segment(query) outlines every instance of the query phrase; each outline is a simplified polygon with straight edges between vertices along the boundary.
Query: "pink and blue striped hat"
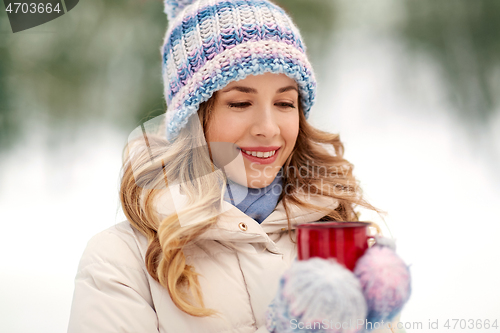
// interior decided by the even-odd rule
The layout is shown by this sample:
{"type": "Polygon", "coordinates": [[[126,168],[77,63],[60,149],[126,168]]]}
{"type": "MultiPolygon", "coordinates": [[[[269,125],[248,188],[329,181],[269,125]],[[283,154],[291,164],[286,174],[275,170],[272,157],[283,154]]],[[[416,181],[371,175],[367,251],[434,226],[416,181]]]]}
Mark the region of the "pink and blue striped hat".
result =
{"type": "Polygon", "coordinates": [[[283,9],[267,0],[165,0],[165,12],[168,16],[169,26],[165,36],[162,51],[162,71],[164,83],[164,93],[167,104],[166,123],[167,140],[174,140],[180,131],[187,124],[189,117],[197,112],[200,104],[210,98],[214,92],[221,89],[231,82],[243,79],[248,75],[258,75],[266,72],[286,74],[298,83],[304,113],[307,118],[315,99],[316,83],[312,67],[307,58],[305,46],[302,41],[299,31],[290,18],[283,9]]]}

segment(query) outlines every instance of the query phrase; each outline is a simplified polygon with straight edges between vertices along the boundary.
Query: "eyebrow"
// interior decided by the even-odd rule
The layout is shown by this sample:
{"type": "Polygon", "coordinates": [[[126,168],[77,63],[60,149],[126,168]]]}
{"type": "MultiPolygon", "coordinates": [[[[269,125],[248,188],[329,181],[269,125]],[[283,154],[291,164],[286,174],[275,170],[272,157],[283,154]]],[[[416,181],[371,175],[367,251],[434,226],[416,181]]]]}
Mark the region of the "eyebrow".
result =
{"type": "Polygon", "coordinates": [[[231,92],[229,91],[236,90],[245,93],[251,93],[256,94],[257,92],[257,90],[253,88],[242,86],[235,86],[222,90],[223,93],[231,92]]]}
{"type": "Polygon", "coordinates": [[[284,87],[277,90],[277,93],[283,93],[288,91],[293,90],[297,91],[297,93],[299,92],[297,87],[295,86],[286,86],[288,87],[284,87]]]}
{"type": "MultiPolygon", "coordinates": [[[[239,91],[243,93],[249,93],[256,94],[258,93],[256,89],[248,87],[242,86],[234,86],[229,88],[222,90],[223,93],[226,93],[235,90],[239,91]]],[[[297,87],[290,85],[292,86],[289,86],[283,87],[277,90],[277,93],[283,93],[292,90],[298,91],[297,87]]]]}

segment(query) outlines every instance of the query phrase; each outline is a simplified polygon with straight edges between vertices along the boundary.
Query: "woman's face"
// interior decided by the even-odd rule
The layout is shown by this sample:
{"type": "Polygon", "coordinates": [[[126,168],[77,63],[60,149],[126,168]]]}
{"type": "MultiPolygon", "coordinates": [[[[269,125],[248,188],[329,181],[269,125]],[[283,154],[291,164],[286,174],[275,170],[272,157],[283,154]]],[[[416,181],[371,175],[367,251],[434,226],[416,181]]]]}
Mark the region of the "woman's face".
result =
{"type": "Polygon", "coordinates": [[[232,82],[216,93],[214,105],[207,128],[206,137],[209,143],[215,163],[219,166],[214,155],[218,155],[217,149],[221,150],[231,145],[217,143],[228,143],[236,145],[239,154],[240,162],[242,157],[243,163],[232,163],[224,168],[229,178],[234,181],[251,188],[261,188],[270,184],[274,179],[294,148],[299,129],[298,87],[296,81],[283,74],[266,73],[258,76],[248,76],[243,80],[232,82]]]}

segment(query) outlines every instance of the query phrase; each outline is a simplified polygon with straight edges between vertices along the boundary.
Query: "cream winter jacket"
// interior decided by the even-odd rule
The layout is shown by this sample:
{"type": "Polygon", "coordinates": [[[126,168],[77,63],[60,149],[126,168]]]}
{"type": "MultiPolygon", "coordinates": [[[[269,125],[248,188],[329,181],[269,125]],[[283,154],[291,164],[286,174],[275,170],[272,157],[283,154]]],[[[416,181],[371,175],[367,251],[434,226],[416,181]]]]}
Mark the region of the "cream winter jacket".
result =
{"type": "MultiPolygon", "coordinates": [[[[147,333],[234,333],[267,332],[265,325],[265,311],[275,295],[281,275],[290,265],[296,254],[295,244],[291,242],[288,235],[279,236],[287,227],[287,219],[281,201],[273,213],[260,224],[229,203],[225,203],[227,211],[220,216],[215,228],[202,235],[199,240],[185,249],[186,263],[193,266],[200,275],[199,280],[202,289],[205,306],[219,311],[220,317],[193,317],[179,310],[172,301],[167,290],[154,280],[148,273],[145,266],[146,238],[125,221],[98,234],[90,240],[80,262],[75,282],[75,288],[68,333],[101,333],[114,332],[147,333]],[[225,247],[222,242],[230,242],[237,247],[238,251],[225,247]]],[[[292,224],[315,221],[321,218],[325,213],[292,206],[292,224]]],[[[327,198],[311,198],[317,204],[335,209],[337,202],[327,198]]]]}

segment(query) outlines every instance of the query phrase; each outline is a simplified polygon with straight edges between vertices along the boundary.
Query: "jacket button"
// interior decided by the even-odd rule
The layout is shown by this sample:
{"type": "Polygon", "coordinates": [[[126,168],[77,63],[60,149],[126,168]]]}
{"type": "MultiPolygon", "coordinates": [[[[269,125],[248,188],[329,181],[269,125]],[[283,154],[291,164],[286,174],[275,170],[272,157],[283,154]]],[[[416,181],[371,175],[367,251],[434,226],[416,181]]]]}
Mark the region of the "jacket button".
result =
{"type": "Polygon", "coordinates": [[[238,226],[239,226],[239,227],[242,231],[246,231],[247,229],[247,225],[245,223],[241,222],[240,222],[238,226]]]}

